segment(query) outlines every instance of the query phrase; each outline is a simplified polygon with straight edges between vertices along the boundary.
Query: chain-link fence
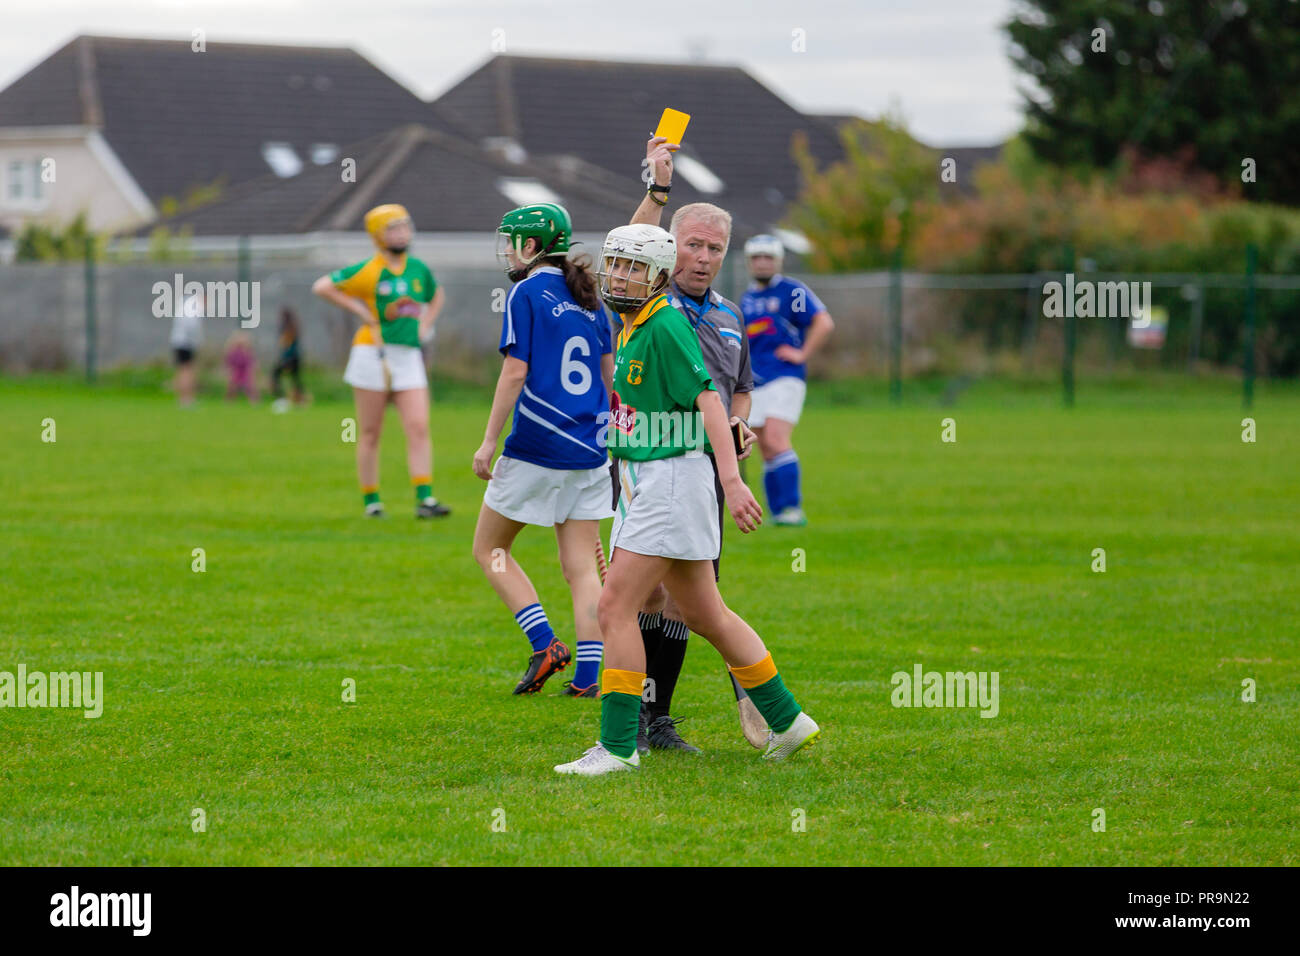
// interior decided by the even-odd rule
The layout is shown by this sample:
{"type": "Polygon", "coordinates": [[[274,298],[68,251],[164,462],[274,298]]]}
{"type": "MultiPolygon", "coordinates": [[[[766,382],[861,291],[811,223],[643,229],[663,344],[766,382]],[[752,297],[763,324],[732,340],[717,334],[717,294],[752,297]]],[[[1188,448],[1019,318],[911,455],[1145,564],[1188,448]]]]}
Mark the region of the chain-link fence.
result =
{"type": "MultiPolygon", "coordinates": [[[[924,375],[959,379],[1105,376],[1120,370],[1194,373],[1215,370],[1290,377],[1300,373],[1300,276],[1233,274],[1145,274],[1055,273],[956,275],[896,271],[816,276],[789,269],[812,286],[836,322],[834,335],[812,366],[813,377],[891,376],[898,396],[907,381],[924,375]],[[1133,309],[1099,316],[1103,303],[1095,301],[1092,314],[1055,315],[1048,301],[1052,283],[1072,284],[1149,283],[1149,311],[1135,329],[1133,309]]],[[[319,368],[342,369],[357,319],[312,295],[310,286],[324,271],[321,266],[253,256],[201,263],[99,263],[17,264],[0,269],[0,365],[7,374],[63,369],[105,369],[167,360],[175,283],[237,283],[245,306],[257,303],[257,322],[228,308],[226,318],[205,318],[201,356],[213,361],[232,333],[244,325],[265,365],[275,360],[279,310],[291,307],[299,318],[303,359],[319,368]]],[[[431,263],[448,297],[430,356],[439,373],[469,380],[491,379],[508,281],[497,268],[438,267],[431,263]]],[[[714,287],[738,302],[747,282],[742,258],[733,250],[714,287]]]]}

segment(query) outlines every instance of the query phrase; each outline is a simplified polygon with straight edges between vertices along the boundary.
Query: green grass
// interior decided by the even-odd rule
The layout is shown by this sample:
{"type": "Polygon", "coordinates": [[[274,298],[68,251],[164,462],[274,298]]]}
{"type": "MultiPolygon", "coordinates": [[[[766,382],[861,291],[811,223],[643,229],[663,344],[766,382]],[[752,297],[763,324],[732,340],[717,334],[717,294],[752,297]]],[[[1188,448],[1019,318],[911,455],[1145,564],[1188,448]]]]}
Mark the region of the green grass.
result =
{"type": "MultiPolygon", "coordinates": [[[[1300,393],[1261,385],[1257,444],[1242,443],[1237,386],[1228,381],[1166,389],[1082,383],[1077,409],[1061,410],[1057,390],[978,383],[947,408],[923,388],[889,409],[881,383],[815,389],[798,435],[810,526],[726,535],[723,594],[766,638],[792,691],[825,728],[820,745],[770,766],[743,742],[717,653],[694,637],[674,707],[703,756],[649,755],[639,772],[591,781],[556,777],[551,765],[577,757],[598,735],[598,703],[558,698],[558,679],[536,698],[510,697],[528,649],[468,553],[483,486],[468,471],[487,407],[468,390],[434,406],[436,491],[456,512],[440,524],[410,519],[402,446],[392,412],[382,456],[389,520],[361,519],[350,446],[339,440],[348,405],[322,403],[289,415],[211,400],[185,412],[154,392],[42,379],[0,382],[0,432],[6,464],[0,508],[0,669],[103,671],[106,703],[97,721],[70,710],[0,709],[0,864],[1289,864],[1300,862],[1300,655],[1297,651],[1300,393]],[[928,670],[998,671],[1001,713],[892,707],[890,675],[920,663],[928,670]],[[940,443],[940,419],[956,418],[958,442],[940,443]],[[45,417],[56,419],[57,443],[39,440],[45,417]],[[1089,570],[1096,547],[1106,548],[1107,573],[1089,570]],[[206,572],[191,572],[191,550],[206,549],[206,572]],[[356,680],[357,703],[341,702],[343,679],[356,680]],[[191,809],[206,811],[207,832],[191,831],[191,809]],[[1243,678],[1257,681],[1257,702],[1241,701],[1243,678]],[[1106,832],[1091,831],[1094,807],[1106,810],[1106,832]],[[792,549],[805,549],[806,572],[792,572],[792,549]],[[792,832],[794,810],[806,812],[806,832],[792,832]],[[494,809],[504,809],[506,832],[492,831],[494,809]]],[[[559,634],[571,633],[571,612],[549,532],[533,528],[517,546],[559,634]]]]}

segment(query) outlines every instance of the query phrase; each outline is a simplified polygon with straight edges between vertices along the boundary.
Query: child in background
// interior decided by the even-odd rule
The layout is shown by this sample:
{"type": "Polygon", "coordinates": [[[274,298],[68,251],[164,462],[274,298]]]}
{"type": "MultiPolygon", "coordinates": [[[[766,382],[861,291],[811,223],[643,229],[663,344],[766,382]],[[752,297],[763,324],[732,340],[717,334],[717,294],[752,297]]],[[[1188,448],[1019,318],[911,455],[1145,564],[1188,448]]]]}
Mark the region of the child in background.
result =
{"type": "Polygon", "coordinates": [[[259,400],[253,376],[256,360],[250,338],[246,332],[236,330],[227,341],[224,359],[228,377],[228,385],[225,396],[228,401],[240,392],[246,394],[250,402],[255,403],[259,400]]]}
{"type": "Polygon", "coordinates": [[[293,403],[298,406],[307,402],[302,386],[300,366],[299,331],[296,315],[292,309],[285,307],[280,312],[279,356],[271,374],[271,388],[274,401],[271,409],[277,413],[287,412],[290,406],[288,399],[284,397],[279,377],[287,372],[293,379],[293,403]]]}

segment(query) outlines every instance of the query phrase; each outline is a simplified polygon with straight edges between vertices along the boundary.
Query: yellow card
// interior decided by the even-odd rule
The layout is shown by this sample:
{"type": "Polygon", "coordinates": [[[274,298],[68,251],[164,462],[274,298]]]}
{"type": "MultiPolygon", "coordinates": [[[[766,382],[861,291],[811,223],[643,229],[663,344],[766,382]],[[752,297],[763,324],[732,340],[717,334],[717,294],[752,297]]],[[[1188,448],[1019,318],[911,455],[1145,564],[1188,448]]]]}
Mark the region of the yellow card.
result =
{"type": "Polygon", "coordinates": [[[654,136],[665,136],[668,142],[680,144],[690,120],[690,115],[671,108],[666,108],[663,113],[654,136]]]}

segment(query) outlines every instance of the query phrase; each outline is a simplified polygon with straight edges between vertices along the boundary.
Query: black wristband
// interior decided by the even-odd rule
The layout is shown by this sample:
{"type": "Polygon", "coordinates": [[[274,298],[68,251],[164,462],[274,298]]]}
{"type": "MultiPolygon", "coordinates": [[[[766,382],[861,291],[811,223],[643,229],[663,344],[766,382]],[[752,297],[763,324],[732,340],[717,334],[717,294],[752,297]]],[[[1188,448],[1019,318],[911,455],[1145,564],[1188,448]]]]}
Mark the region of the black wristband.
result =
{"type": "Polygon", "coordinates": [[[651,193],[661,193],[666,194],[670,192],[672,186],[662,186],[654,183],[650,183],[647,188],[647,191],[651,193]]]}

